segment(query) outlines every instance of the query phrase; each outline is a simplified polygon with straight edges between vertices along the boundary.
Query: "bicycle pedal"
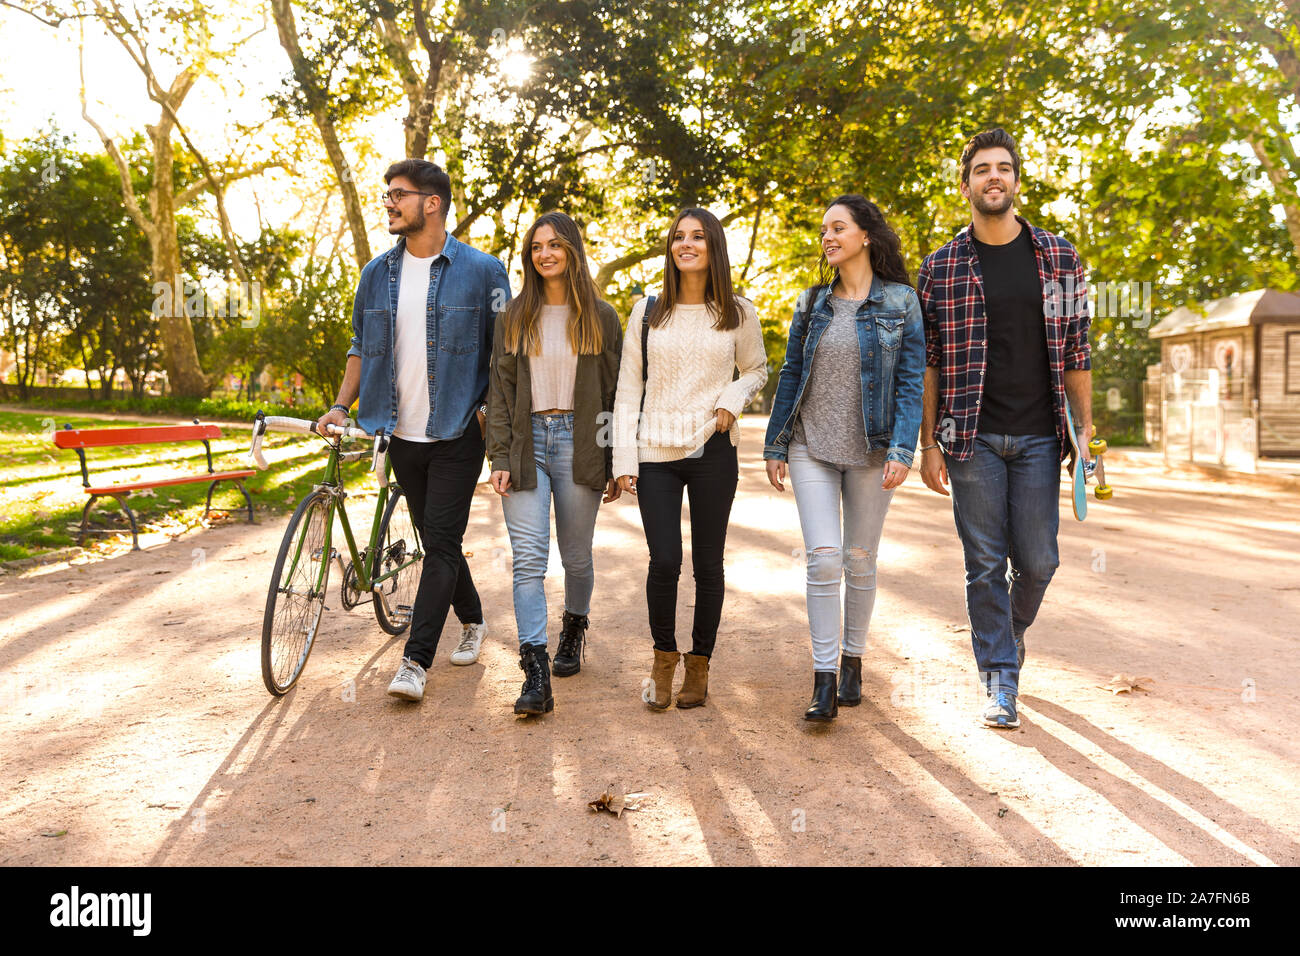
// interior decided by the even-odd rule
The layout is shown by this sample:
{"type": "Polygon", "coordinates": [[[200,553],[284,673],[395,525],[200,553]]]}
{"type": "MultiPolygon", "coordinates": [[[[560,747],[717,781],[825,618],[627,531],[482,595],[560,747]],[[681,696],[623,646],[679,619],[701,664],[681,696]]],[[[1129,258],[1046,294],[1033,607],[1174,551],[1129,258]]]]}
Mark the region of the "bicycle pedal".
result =
{"type": "Polygon", "coordinates": [[[407,623],[412,619],[413,613],[413,608],[409,605],[398,605],[394,617],[395,623],[407,623]]]}

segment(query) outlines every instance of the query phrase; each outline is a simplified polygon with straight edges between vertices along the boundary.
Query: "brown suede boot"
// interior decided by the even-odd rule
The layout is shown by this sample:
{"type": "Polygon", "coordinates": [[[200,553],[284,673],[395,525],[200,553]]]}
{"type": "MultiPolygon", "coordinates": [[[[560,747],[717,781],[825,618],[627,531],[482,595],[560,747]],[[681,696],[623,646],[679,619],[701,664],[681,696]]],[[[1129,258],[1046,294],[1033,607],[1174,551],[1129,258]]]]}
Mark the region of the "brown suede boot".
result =
{"type": "Polygon", "coordinates": [[[685,666],[685,678],[677,698],[677,708],[697,707],[704,704],[707,696],[708,683],[709,657],[688,653],[683,655],[685,666]]]}
{"type": "Polygon", "coordinates": [[[646,689],[644,699],[653,708],[662,710],[670,706],[672,682],[681,654],[677,652],[666,652],[655,648],[654,653],[654,661],[651,677],[651,685],[646,689]]]}

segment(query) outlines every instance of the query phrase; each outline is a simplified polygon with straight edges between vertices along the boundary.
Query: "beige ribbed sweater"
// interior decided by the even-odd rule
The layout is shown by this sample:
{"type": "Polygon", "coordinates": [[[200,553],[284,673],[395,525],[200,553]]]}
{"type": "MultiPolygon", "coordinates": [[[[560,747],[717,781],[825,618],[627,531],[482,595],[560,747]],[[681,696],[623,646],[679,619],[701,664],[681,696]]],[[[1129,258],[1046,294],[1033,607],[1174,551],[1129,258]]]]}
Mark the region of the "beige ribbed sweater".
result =
{"type": "MultiPolygon", "coordinates": [[[[648,331],[649,364],[644,412],[641,416],[642,380],[641,325],[647,299],[642,299],[633,307],[624,338],[613,420],[613,475],[639,475],[638,462],[680,460],[699,450],[715,432],[715,410],[724,408],[737,417],[767,381],[766,357],[760,324],[753,306],[746,298],[736,296],[743,317],[739,328],[723,332],[713,329],[714,318],[706,305],[677,305],[666,323],[648,331]],[[733,381],[733,371],[738,368],[741,376],[733,381]]],[[[731,444],[739,445],[739,422],[730,429],[731,444]]]]}

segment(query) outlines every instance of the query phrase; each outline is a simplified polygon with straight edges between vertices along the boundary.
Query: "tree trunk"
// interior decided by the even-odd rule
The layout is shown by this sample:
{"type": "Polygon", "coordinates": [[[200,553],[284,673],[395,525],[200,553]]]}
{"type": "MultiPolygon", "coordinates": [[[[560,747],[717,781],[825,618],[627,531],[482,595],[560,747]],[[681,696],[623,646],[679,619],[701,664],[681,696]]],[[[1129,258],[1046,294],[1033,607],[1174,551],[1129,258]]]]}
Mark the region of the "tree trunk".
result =
{"type": "Polygon", "coordinates": [[[311,114],[336,175],[354,245],[354,254],[359,267],[367,264],[372,257],[363,210],[354,179],[354,174],[343,153],[336,128],[326,106],[326,93],[318,88],[311,66],[303,54],[300,45],[290,0],[272,0],[271,4],[281,43],[289,58],[296,81],[306,97],[311,114]]]}
{"type": "Polygon", "coordinates": [[[163,287],[171,291],[161,298],[164,307],[154,316],[159,320],[169,390],[174,394],[185,397],[206,397],[210,390],[210,385],[200,367],[192,328],[186,306],[183,285],[177,286],[181,272],[174,202],[172,124],[164,115],[157,126],[146,127],[153,144],[153,182],[149,197],[154,233],[150,238],[153,280],[156,288],[163,287]]]}
{"type": "Polygon", "coordinates": [[[1285,162],[1272,155],[1260,135],[1252,130],[1249,140],[1255,154],[1268,176],[1274,191],[1274,197],[1283,208],[1285,221],[1297,260],[1300,261],[1300,198],[1297,194],[1295,182],[1286,166],[1285,162]]]}

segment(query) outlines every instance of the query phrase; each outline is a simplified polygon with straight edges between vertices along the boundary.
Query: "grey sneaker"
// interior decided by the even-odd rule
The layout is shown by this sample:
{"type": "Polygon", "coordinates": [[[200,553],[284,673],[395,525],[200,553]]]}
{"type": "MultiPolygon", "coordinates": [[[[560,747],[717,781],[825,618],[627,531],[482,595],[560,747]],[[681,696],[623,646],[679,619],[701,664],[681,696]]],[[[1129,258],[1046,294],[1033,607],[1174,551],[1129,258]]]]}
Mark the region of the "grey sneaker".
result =
{"type": "Polygon", "coordinates": [[[462,627],[463,631],[461,640],[451,655],[451,662],[456,665],[469,665],[476,662],[479,656],[482,644],[488,629],[486,621],[475,624],[463,623],[462,627]]]}
{"type": "Polygon", "coordinates": [[[426,669],[409,658],[404,658],[395,676],[388,689],[388,695],[411,701],[419,701],[423,698],[426,679],[426,669]]]}
{"type": "Polygon", "coordinates": [[[990,694],[982,716],[984,725],[998,729],[1011,729],[1020,725],[1016,708],[1016,696],[1005,692],[990,694]]]}

